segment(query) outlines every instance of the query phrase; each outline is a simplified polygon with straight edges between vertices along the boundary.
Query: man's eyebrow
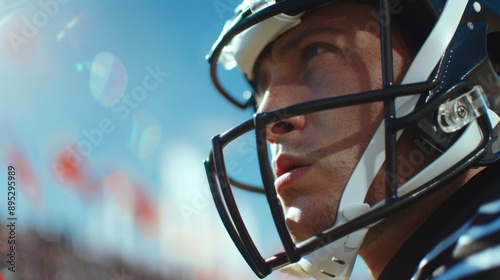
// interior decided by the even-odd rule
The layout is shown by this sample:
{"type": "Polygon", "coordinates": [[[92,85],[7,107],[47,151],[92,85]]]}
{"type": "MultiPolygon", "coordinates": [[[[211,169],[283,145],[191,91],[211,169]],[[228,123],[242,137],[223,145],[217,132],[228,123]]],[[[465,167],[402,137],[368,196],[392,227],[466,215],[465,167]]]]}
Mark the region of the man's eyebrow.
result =
{"type": "Polygon", "coordinates": [[[319,27],[307,28],[305,29],[287,41],[277,47],[276,52],[280,57],[285,56],[289,52],[298,47],[301,43],[303,41],[309,37],[317,35],[326,34],[338,35],[346,32],[341,29],[331,26],[317,26],[319,27]]]}

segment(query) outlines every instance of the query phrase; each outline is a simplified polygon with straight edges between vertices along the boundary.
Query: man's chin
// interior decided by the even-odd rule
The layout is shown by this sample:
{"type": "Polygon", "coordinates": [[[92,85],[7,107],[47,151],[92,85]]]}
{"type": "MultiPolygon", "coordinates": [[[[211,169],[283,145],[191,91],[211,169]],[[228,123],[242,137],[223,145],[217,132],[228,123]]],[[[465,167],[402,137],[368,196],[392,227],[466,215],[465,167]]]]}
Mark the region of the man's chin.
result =
{"type": "Polygon", "coordinates": [[[293,241],[296,243],[303,241],[311,237],[320,233],[330,227],[333,223],[331,219],[323,211],[322,216],[312,212],[305,212],[295,207],[288,207],[286,214],[286,224],[287,226],[293,241]]]}

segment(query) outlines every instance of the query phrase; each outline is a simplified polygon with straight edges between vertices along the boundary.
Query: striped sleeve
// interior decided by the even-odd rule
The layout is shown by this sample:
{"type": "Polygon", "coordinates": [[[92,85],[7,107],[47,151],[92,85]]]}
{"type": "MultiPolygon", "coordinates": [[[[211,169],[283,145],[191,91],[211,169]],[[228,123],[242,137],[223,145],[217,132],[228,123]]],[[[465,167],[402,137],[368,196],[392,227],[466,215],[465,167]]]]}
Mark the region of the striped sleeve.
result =
{"type": "Polygon", "coordinates": [[[417,274],[411,279],[437,279],[441,280],[448,279],[500,279],[500,200],[496,200],[482,205],[476,214],[461,227],[439,243],[421,262],[417,274]]]}

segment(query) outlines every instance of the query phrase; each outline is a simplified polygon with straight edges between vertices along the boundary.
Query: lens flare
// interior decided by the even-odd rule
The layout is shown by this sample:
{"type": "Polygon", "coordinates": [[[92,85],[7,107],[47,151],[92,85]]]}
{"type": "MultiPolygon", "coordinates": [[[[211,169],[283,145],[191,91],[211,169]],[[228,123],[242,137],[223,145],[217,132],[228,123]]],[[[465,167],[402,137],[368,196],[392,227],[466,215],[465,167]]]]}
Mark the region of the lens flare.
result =
{"type": "Polygon", "coordinates": [[[103,52],[96,55],[90,66],[90,90],[95,99],[104,106],[108,107],[123,96],[127,83],[127,70],[121,61],[111,53],[107,52],[103,52]]]}
{"type": "Polygon", "coordinates": [[[79,21],[79,17],[77,16],[73,18],[58,32],[56,39],[57,41],[61,41],[65,38],[66,38],[68,34],[71,30],[79,21]]]}
{"type": "Polygon", "coordinates": [[[151,156],[157,149],[161,139],[161,135],[162,131],[161,127],[157,119],[151,114],[145,111],[138,111],[132,118],[132,123],[128,145],[129,149],[137,156],[142,160],[147,158],[151,156]]]}

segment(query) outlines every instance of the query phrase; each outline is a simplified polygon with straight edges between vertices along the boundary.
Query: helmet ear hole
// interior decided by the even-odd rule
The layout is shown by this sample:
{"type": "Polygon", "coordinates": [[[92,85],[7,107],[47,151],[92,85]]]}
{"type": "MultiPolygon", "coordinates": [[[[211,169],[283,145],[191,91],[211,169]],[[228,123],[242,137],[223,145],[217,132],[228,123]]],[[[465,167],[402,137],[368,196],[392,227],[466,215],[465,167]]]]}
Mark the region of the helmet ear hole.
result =
{"type": "Polygon", "coordinates": [[[490,62],[497,75],[500,75],[500,54],[498,51],[500,48],[500,32],[496,32],[488,35],[487,39],[487,43],[488,53],[490,58],[490,62]]]}

